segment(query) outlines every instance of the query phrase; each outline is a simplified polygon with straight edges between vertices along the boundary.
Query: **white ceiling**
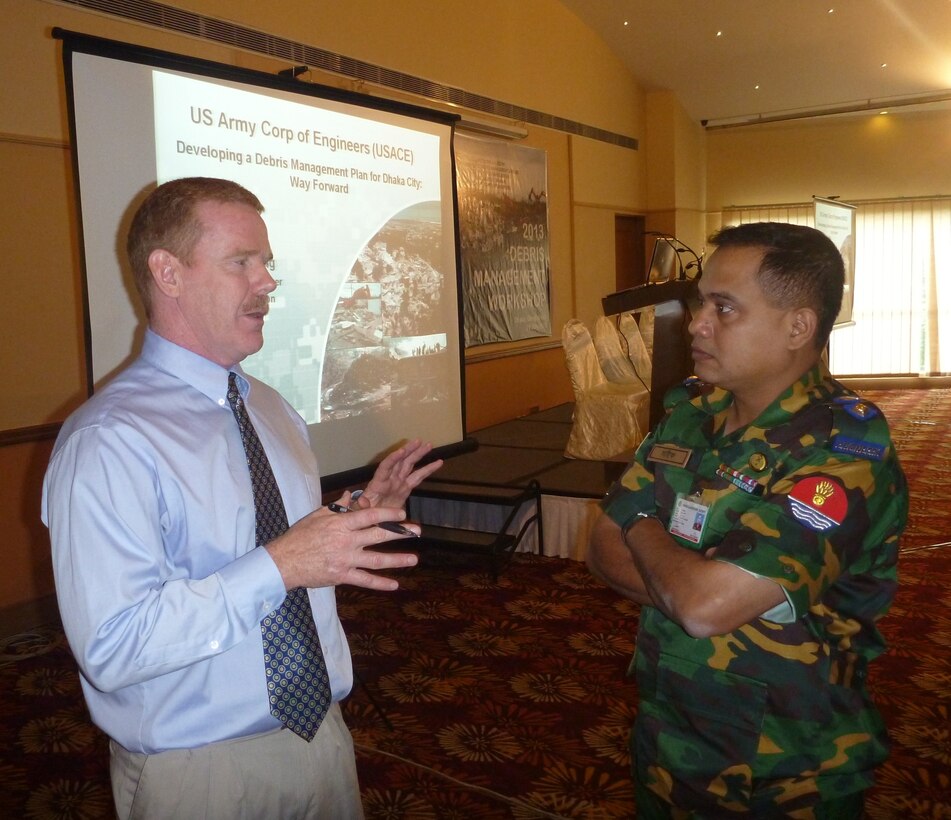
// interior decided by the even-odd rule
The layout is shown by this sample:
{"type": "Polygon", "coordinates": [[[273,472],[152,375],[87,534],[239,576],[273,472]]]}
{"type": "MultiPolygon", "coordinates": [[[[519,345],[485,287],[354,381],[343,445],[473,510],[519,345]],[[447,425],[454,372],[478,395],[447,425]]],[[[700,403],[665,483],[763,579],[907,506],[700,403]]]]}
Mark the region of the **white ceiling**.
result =
{"type": "Polygon", "coordinates": [[[605,40],[646,90],[664,89],[674,92],[692,119],[715,124],[822,110],[866,106],[878,108],[926,95],[951,98],[951,0],[562,0],[563,4],[605,40]]]}

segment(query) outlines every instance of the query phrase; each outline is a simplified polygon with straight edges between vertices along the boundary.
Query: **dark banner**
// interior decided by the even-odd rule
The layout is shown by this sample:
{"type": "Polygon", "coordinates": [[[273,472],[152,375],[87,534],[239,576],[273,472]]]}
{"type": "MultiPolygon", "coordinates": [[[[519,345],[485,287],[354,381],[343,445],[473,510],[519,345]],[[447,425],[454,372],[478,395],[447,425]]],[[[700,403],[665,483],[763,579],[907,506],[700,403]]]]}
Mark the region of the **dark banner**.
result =
{"type": "Polygon", "coordinates": [[[460,135],[456,133],[455,146],[466,347],[490,343],[551,335],[549,292],[549,243],[548,239],[546,154],[542,150],[460,135]]]}

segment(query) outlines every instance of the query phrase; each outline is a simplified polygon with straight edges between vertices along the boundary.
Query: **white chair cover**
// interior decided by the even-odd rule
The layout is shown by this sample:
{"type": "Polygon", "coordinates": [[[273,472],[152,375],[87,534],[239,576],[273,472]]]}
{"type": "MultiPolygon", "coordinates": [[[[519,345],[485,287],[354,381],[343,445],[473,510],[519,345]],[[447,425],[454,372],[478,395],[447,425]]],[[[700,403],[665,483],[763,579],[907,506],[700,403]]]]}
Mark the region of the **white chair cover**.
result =
{"type": "Polygon", "coordinates": [[[634,315],[626,312],[619,317],[619,326],[620,332],[626,343],[628,357],[638,376],[649,386],[651,382],[652,362],[651,355],[634,315]]]}
{"type": "Polygon", "coordinates": [[[653,354],[654,336],[655,305],[651,305],[641,310],[638,322],[639,330],[649,354],[653,354]]]}
{"type": "Polygon", "coordinates": [[[606,381],[606,378],[601,368],[589,331],[583,322],[577,319],[570,319],[563,328],[562,339],[566,357],[566,361],[575,394],[584,392],[606,381]]]}
{"type": "Polygon", "coordinates": [[[601,369],[593,341],[585,325],[573,318],[563,328],[562,337],[567,366],[575,395],[575,403],[572,426],[565,452],[566,457],[595,460],[605,460],[617,457],[629,458],[646,433],[649,413],[649,392],[639,381],[635,384],[609,382],[601,369]]]}
{"type": "Polygon", "coordinates": [[[601,368],[609,381],[621,384],[633,384],[639,382],[638,375],[632,362],[622,347],[622,338],[611,319],[605,316],[601,316],[595,322],[594,343],[601,368]]]}

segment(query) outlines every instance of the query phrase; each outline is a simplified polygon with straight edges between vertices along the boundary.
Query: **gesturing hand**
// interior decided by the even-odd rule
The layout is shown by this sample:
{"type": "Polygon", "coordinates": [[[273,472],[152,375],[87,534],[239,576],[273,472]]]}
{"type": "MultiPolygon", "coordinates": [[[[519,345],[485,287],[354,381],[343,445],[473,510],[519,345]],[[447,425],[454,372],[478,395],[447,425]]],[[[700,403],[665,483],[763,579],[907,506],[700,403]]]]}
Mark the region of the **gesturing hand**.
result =
{"type": "MultiPolygon", "coordinates": [[[[288,590],[298,587],[319,587],[347,584],[383,591],[398,589],[398,581],[373,573],[383,570],[414,566],[418,560],[416,554],[377,551],[366,548],[404,537],[380,528],[377,524],[388,521],[403,521],[405,514],[401,508],[376,507],[338,515],[323,507],[306,516],[265,547],[277,566],[288,590]]],[[[408,528],[418,533],[418,525],[407,524],[408,528]]],[[[345,505],[350,499],[346,494],[341,500],[345,505]]]]}
{"type": "Polygon", "coordinates": [[[432,445],[418,439],[414,439],[388,455],[380,463],[365,490],[353,505],[357,509],[363,509],[367,507],[383,507],[402,508],[413,489],[442,466],[443,461],[438,459],[417,469],[418,462],[431,452],[432,445]]]}

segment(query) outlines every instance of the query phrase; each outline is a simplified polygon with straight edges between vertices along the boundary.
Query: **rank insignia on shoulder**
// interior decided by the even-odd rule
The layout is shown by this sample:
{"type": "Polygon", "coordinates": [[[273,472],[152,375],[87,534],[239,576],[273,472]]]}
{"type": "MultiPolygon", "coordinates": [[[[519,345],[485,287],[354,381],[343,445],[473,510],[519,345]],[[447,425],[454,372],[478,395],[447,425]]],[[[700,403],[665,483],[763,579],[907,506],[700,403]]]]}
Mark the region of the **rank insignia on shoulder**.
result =
{"type": "Polygon", "coordinates": [[[822,476],[813,476],[799,480],[788,495],[791,512],[796,519],[805,526],[816,531],[824,531],[842,523],[846,517],[848,505],[845,490],[837,480],[822,476]]]}
{"type": "Polygon", "coordinates": [[[878,409],[873,405],[857,397],[844,396],[846,397],[838,397],[833,401],[840,406],[853,417],[860,420],[869,420],[876,417],[879,413],[878,409]]]}
{"type": "Polygon", "coordinates": [[[874,461],[882,461],[884,457],[886,448],[882,445],[850,438],[838,435],[832,439],[831,448],[832,452],[847,454],[874,461]]]}

